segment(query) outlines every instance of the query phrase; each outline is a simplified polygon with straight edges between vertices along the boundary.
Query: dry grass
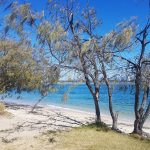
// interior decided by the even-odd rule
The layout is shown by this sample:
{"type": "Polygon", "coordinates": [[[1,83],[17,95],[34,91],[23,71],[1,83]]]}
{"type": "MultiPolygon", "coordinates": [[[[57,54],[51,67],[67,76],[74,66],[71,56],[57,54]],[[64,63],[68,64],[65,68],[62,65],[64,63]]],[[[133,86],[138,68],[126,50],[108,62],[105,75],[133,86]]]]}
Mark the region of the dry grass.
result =
{"type": "Polygon", "coordinates": [[[101,128],[92,126],[90,126],[88,127],[78,128],[71,131],[72,132],[63,133],[59,139],[57,145],[55,146],[55,150],[149,150],[150,148],[150,141],[148,140],[138,139],[131,136],[125,135],[111,131],[112,130],[105,130],[104,127],[101,131],[101,128]]]}
{"type": "Polygon", "coordinates": [[[4,104],[0,102],[0,114],[4,113],[5,109],[5,105],[4,104]]]}
{"type": "Polygon", "coordinates": [[[4,117],[8,117],[8,118],[13,116],[8,112],[7,113],[5,105],[1,102],[0,103],[0,116],[4,117]]]}

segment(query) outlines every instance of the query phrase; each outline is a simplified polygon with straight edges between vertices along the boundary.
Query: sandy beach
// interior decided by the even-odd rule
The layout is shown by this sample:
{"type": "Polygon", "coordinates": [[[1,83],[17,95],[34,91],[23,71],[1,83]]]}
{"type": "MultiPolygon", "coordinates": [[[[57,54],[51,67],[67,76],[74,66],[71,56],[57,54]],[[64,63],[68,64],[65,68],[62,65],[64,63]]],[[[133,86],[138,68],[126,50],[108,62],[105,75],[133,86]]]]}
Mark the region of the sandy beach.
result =
{"type": "MultiPolygon", "coordinates": [[[[0,116],[0,140],[1,150],[5,149],[6,143],[13,143],[13,145],[25,145],[22,143],[30,143],[35,142],[35,139],[40,135],[47,132],[48,131],[55,131],[70,130],[71,128],[80,126],[86,124],[91,123],[94,121],[95,117],[94,113],[86,112],[68,108],[64,108],[50,105],[45,107],[40,107],[36,108],[35,112],[31,114],[31,106],[17,105],[11,105],[7,107],[7,111],[8,113],[6,115],[0,116]]],[[[126,133],[128,133],[132,132],[133,128],[133,124],[132,123],[125,120],[119,120],[118,126],[120,130],[126,133]]],[[[102,115],[102,120],[109,126],[111,126],[111,120],[110,116],[102,115]]],[[[145,126],[143,130],[149,133],[150,133],[150,126],[145,126]]]]}

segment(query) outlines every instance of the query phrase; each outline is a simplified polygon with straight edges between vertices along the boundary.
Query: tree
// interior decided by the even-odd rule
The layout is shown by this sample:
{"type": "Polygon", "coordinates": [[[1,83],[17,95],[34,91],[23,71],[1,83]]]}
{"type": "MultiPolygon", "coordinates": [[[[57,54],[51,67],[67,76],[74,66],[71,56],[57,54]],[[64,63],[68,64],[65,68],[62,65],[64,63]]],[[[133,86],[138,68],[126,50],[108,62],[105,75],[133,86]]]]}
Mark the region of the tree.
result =
{"type": "Polygon", "coordinates": [[[134,109],[135,113],[134,132],[133,130],[134,133],[143,134],[143,133],[142,129],[144,124],[150,113],[150,100],[149,102],[148,102],[149,92],[150,81],[149,80],[149,72],[150,60],[147,53],[147,48],[150,42],[148,38],[149,31],[150,25],[150,21],[149,18],[144,28],[137,34],[136,38],[139,43],[140,43],[141,47],[141,49],[139,53],[139,57],[137,59],[136,63],[134,62],[130,62],[133,68],[133,73],[135,73],[135,79],[134,77],[135,85],[135,105],[134,109]],[[141,105],[140,104],[140,96],[142,90],[144,92],[143,95],[141,105]],[[147,106],[147,102],[149,103],[148,104],[147,106]]]}
{"type": "Polygon", "coordinates": [[[28,39],[30,38],[26,38],[27,34],[28,28],[31,27],[35,26],[35,22],[36,20],[38,15],[31,11],[30,4],[22,4],[20,6],[17,2],[13,2],[8,5],[7,9],[11,10],[10,11],[10,12],[6,17],[5,21],[3,25],[4,33],[1,38],[0,43],[0,90],[2,93],[6,93],[9,91],[16,90],[16,92],[39,90],[43,97],[47,92],[51,91],[50,90],[52,85],[58,81],[59,75],[59,69],[53,64],[49,60],[49,64],[47,66],[47,62],[44,58],[41,51],[37,51],[38,47],[33,46],[34,44],[28,39]]]}
{"type": "MultiPolygon", "coordinates": [[[[110,71],[111,70],[112,70],[115,68],[109,67],[109,69],[111,69],[108,71],[105,69],[108,68],[109,64],[109,63],[113,63],[109,61],[112,61],[113,60],[110,55],[108,58],[109,53],[107,53],[107,57],[104,56],[106,55],[104,50],[103,53],[104,51],[103,55],[104,53],[103,57],[101,55],[101,59],[102,58],[104,59],[101,61],[102,67],[102,72],[105,84],[106,84],[107,88],[109,103],[109,108],[110,114],[112,118],[112,129],[114,130],[118,130],[117,125],[118,117],[118,113],[116,113],[118,112],[114,113],[112,99],[112,90],[113,92],[112,88],[111,77],[108,76],[108,74],[110,71]],[[107,66],[106,68],[106,64],[107,66]]],[[[105,47],[103,47],[103,49],[107,48],[105,47]]],[[[104,43],[103,44],[105,43],[107,46],[107,43],[106,44],[103,40],[104,43]]],[[[113,77],[115,74],[117,73],[113,74],[113,77]]],[[[108,44],[109,42],[107,40],[108,44]]]]}
{"type": "MultiPolygon", "coordinates": [[[[65,7],[61,11],[57,13],[61,14],[61,16],[63,15],[59,21],[65,32],[65,33],[67,32],[68,33],[64,36],[67,37],[61,41],[61,44],[66,46],[65,47],[65,56],[63,60],[58,57],[58,51],[55,50],[57,49],[52,49],[51,45],[51,41],[45,36],[44,37],[49,47],[49,49],[53,55],[58,61],[61,68],[64,68],[74,70],[80,74],[82,74],[84,78],[84,80],[93,98],[95,106],[96,120],[97,122],[101,122],[101,118],[99,104],[99,91],[101,78],[101,74],[99,68],[100,63],[98,63],[99,60],[95,52],[95,45],[98,38],[101,38],[95,34],[96,27],[101,23],[96,19],[96,14],[95,10],[90,8],[88,4],[86,9],[83,9],[82,15],[79,14],[76,17],[75,12],[76,11],[77,13],[77,9],[73,11],[73,3],[68,1],[65,7]],[[77,18],[79,15],[82,17],[78,19],[77,18]],[[63,21],[61,20],[63,17],[63,21]]],[[[56,20],[58,21],[58,17],[56,20]]],[[[63,49],[64,51],[64,48],[60,47],[63,49]]]]}
{"type": "Polygon", "coordinates": [[[13,90],[11,89],[16,89],[20,94],[20,91],[25,90],[32,90],[35,88],[39,87],[41,80],[42,76],[41,75],[42,72],[37,73],[39,72],[36,69],[36,63],[32,58],[32,50],[24,45],[23,47],[22,43],[18,43],[14,41],[5,40],[1,40],[0,43],[0,85],[0,89],[1,93],[4,93],[13,90]]]}
{"type": "Polygon", "coordinates": [[[103,81],[105,82],[107,88],[109,104],[109,108],[110,114],[112,118],[112,129],[114,130],[118,130],[117,127],[118,115],[117,111],[116,113],[114,112],[113,103],[113,99],[112,95],[113,91],[113,86],[114,82],[112,81],[118,82],[120,81],[116,78],[119,78],[122,70],[126,69],[125,66],[121,65],[121,68],[120,65],[122,63],[118,63],[119,60],[116,59],[116,54],[120,54],[125,49],[130,47],[130,42],[133,37],[133,33],[135,29],[134,20],[135,19],[131,19],[131,20],[124,22],[123,22],[115,29],[109,33],[105,34],[97,44],[96,51],[96,52],[99,57],[100,69],[102,73],[103,77],[103,81]]]}
{"type": "Polygon", "coordinates": [[[150,61],[149,57],[148,46],[150,42],[149,39],[149,35],[150,21],[149,18],[146,24],[142,30],[138,33],[137,32],[132,26],[127,23],[125,24],[119,24],[124,27],[125,27],[125,30],[121,30],[124,32],[122,32],[115,37],[114,38],[114,43],[118,42],[117,43],[117,46],[115,43],[115,47],[113,52],[112,53],[114,57],[118,58],[124,62],[126,62],[126,74],[133,82],[134,80],[135,92],[135,99],[134,110],[135,114],[134,129],[133,133],[136,133],[141,135],[144,134],[144,133],[142,129],[144,124],[150,113],[149,89],[150,84],[149,79],[149,69],[150,61]],[[135,57],[136,55],[135,59],[128,57],[126,57],[122,54],[126,53],[124,52],[133,53],[135,57]],[[121,40],[125,38],[128,40],[123,40],[121,40]],[[137,52],[133,51],[136,49],[137,52]],[[126,30],[127,28],[128,26],[128,30],[126,30]],[[116,52],[118,53],[113,53],[116,52]]]}
{"type": "MultiPolygon", "coordinates": [[[[77,73],[79,73],[83,74],[84,78],[84,80],[93,98],[95,106],[95,110],[97,118],[97,121],[101,121],[100,117],[99,98],[99,93],[100,85],[101,81],[105,81],[106,84],[108,89],[109,105],[110,113],[113,121],[113,125],[112,128],[116,130],[117,128],[117,119],[118,115],[117,113],[115,114],[113,110],[112,99],[112,92],[108,75],[106,75],[110,72],[107,72],[105,65],[111,64],[113,61],[112,55],[112,51],[108,51],[108,49],[110,50],[114,49],[113,40],[114,42],[114,36],[117,36],[117,32],[113,32],[108,36],[107,34],[103,36],[99,35],[97,28],[101,23],[101,21],[97,21],[96,14],[95,10],[90,8],[88,3],[86,7],[86,8],[82,10],[82,15],[80,15],[80,10],[76,16],[77,9],[73,10],[73,3],[69,3],[69,1],[67,1],[67,6],[62,10],[64,11],[61,13],[61,17],[64,12],[64,14],[63,19],[65,18],[66,20],[62,20],[63,24],[62,27],[66,27],[66,31],[68,36],[66,40],[69,45],[66,47],[67,53],[67,57],[66,57],[64,62],[60,61],[59,62],[59,58],[56,58],[60,64],[61,67],[74,70],[79,72],[77,73]],[[77,20],[76,18],[77,16],[80,16],[77,20]]],[[[53,51],[50,47],[51,52],[56,56],[57,56],[57,54],[55,55],[55,48],[53,51]]],[[[61,18],[57,18],[56,20],[57,20],[61,18]]]]}

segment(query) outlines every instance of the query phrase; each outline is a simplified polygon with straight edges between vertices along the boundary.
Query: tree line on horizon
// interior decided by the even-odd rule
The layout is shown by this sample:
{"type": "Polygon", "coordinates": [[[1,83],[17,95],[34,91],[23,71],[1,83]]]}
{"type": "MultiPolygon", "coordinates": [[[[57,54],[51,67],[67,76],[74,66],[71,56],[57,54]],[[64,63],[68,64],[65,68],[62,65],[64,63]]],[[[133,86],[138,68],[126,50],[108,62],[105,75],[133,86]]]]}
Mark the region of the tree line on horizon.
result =
{"type": "Polygon", "coordinates": [[[119,79],[123,78],[124,82],[128,82],[129,77],[134,84],[135,93],[134,94],[135,98],[134,109],[135,116],[133,133],[144,135],[143,126],[150,114],[150,100],[149,96],[150,86],[150,53],[149,49],[150,43],[149,35],[150,29],[150,16],[145,16],[145,25],[139,27],[137,24],[137,17],[132,17],[128,20],[121,22],[111,31],[104,34],[101,33],[102,20],[98,18],[95,9],[91,7],[88,1],[82,9],[76,1],[66,0],[63,4],[58,0],[49,0],[47,3],[47,10],[39,12],[32,10],[30,3],[21,4],[16,1],[11,2],[1,1],[0,6],[5,9],[7,15],[3,19],[1,30],[0,49],[0,93],[6,93],[15,89],[17,92],[30,91],[37,89],[41,92],[42,96],[51,91],[53,84],[58,82],[61,77],[61,71],[71,71],[77,74],[77,79],[85,82],[91,95],[92,95],[95,108],[96,122],[102,123],[100,107],[100,96],[99,98],[101,84],[105,82],[107,89],[110,115],[112,119],[112,129],[117,131],[118,113],[114,111],[113,103],[113,84],[120,83],[119,79]],[[114,81],[112,85],[111,81],[114,81]]]}

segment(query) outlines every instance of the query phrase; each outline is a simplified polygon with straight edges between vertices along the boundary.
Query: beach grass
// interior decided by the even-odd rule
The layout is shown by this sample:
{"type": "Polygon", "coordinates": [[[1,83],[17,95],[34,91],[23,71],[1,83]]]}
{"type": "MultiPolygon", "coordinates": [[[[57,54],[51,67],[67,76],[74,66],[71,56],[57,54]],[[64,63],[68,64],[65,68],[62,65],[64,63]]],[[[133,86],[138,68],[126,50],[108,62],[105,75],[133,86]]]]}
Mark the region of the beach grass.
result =
{"type": "Polygon", "coordinates": [[[4,104],[0,102],[0,114],[4,113],[5,109],[5,105],[4,104]]]}
{"type": "Polygon", "coordinates": [[[71,130],[70,132],[62,133],[60,137],[59,137],[54,149],[57,150],[101,150],[149,150],[150,146],[150,141],[142,138],[139,138],[136,136],[127,135],[115,132],[106,128],[103,126],[102,128],[95,125],[88,125],[90,126],[85,126],[71,130]]]}
{"type": "Polygon", "coordinates": [[[0,103],[0,117],[11,117],[11,113],[7,112],[6,109],[5,104],[1,102],[0,103]]]}

